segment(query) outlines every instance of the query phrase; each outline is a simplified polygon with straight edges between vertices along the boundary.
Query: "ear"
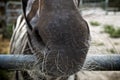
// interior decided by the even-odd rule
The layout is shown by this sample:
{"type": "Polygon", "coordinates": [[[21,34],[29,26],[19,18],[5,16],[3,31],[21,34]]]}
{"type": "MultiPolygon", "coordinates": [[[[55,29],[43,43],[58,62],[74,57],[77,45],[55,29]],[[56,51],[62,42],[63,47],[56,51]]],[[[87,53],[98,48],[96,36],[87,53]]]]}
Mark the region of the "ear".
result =
{"type": "Polygon", "coordinates": [[[27,10],[26,10],[28,3],[29,0],[22,0],[22,4],[23,14],[25,19],[28,26],[29,30],[32,30],[32,27],[28,19],[27,18],[26,14],[27,10]]]}

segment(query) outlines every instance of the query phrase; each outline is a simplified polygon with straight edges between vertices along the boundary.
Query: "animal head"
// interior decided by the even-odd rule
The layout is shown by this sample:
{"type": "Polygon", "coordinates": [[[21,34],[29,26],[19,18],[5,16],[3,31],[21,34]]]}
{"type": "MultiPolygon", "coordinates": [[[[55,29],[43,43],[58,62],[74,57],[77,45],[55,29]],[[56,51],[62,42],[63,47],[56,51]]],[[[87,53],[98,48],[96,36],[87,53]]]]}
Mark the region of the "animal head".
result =
{"type": "MultiPolygon", "coordinates": [[[[22,0],[24,17],[25,17],[27,25],[28,25],[28,32],[30,40],[31,45],[32,43],[33,52],[38,58],[39,65],[39,69],[40,69],[45,73],[49,75],[55,76],[70,75],[80,70],[84,62],[88,49],[88,40],[89,34],[88,27],[86,23],[80,15],[75,4],[76,4],[76,2],[72,0],[68,0],[67,2],[62,2],[65,0],[22,0]],[[65,10],[64,12],[64,8],[66,8],[65,10]]],[[[78,0],[77,3],[78,6],[80,1],[80,0],[78,0]]]]}

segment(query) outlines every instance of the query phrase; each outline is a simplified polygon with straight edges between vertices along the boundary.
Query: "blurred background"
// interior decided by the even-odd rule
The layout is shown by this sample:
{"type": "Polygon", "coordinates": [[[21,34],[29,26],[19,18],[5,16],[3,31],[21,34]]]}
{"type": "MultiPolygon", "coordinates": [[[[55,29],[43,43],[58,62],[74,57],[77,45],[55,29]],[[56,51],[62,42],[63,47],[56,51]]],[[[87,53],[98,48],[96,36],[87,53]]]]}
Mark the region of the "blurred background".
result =
{"type": "Polygon", "coordinates": [[[15,1],[11,0],[0,0],[0,53],[2,53],[3,55],[3,53],[7,54],[9,50],[9,43],[12,33],[13,28],[12,30],[12,28],[15,23],[15,22],[17,18],[22,12],[21,8],[21,4],[20,0],[13,0],[15,1]]]}
{"type": "MultiPolygon", "coordinates": [[[[88,54],[119,54],[120,52],[120,14],[120,0],[81,0],[79,9],[80,13],[83,17],[88,23],[90,28],[91,34],[91,46],[89,51],[88,54]]],[[[9,45],[11,36],[13,31],[13,27],[18,16],[22,13],[21,4],[20,0],[0,0],[0,54],[9,54],[9,45]]],[[[120,72],[118,71],[113,71],[111,72],[78,72],[79,77],[80,75],[79,80],[120,80],[120,72]]],[[[10,80],[11,74],[12,73],[7,73],[10,71],[6,71],[0,70],[0,80],[10,80]]]]}

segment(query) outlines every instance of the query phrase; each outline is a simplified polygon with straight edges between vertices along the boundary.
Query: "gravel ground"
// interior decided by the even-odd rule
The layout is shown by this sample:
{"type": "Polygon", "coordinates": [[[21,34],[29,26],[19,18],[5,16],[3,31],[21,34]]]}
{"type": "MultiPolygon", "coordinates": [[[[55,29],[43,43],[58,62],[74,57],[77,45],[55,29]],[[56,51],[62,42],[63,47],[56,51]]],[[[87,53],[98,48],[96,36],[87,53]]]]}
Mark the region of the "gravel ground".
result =
{"type": "MultiPolygon", "coordinates": [[[[84,18],[88,23],[90,28],[91,34],[91,46],[89,52],[89,54],[107,54],[112,53],[111,50],[114,50],[114,53],[119,54],[120,52],[120,38],[114,39],[116,38],[110,38],[109,35],[103,32],[104,27],[102,27],[106,24],[113,25],[117,27],[120,27],[120,12],[117,12],[115,16],[114,12],[110,12],[109,15],[104,14],[107,13],[103,10],[99,8],[95,8],[93,9],[89,9],[82,11],[82,14],[84,18]],[[92,21],[96,21],[100,23],[100,25],[98,26],[93,26],[89,23],[92,21]]],[[[79,75],[78,80],[120,80],[120,72],[118,71],[86,71],[84,72],[79,72],[78,75],[78,77],[79,75]]]]}
{"type": "Polygon", "coordinates": [[[109,15],[106,15],[106,11],[103,10],[99,8],[94,8],[96,9],[92,9],[84,10],[82,13],[82,14],[84,18],[88,23],[90,28],[91,34],[91,46],[89,52],[90,53],[95,54],[99,54],[97,53],[102,54],[100,53],[104,54],[113,52],[110,50],[114,50],[112,51],[117,54],[120,53],[120,38],[110,38],[109,35],[104,32],[104,25],[113,25],[115,27],[120,27],[120,19],[119,21],[120,17],[120,12],[117,12],[115,15],[114,12],[109,12],[109,15]],[[97,22],[101,25],[97,26],[93,26],[89,23],[91,22],[97,22]]]}

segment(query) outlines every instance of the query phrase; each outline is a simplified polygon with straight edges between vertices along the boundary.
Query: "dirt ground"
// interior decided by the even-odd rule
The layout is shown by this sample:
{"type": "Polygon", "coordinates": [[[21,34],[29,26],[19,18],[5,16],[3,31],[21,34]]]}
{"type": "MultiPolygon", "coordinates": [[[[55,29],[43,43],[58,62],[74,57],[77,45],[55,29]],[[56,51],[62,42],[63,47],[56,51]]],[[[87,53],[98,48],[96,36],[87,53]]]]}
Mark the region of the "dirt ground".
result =
{"type": "Polygon", "coordinates": [[[9,44],[10,40],[6,39],[3,39],[3,37],[0,33],[0,52],[1,54],[5,54],[9,53],[9,44]]]}
{"type": "MultiPolygon", "coordinates": [[[[103,32],[103,28],[104,28],[103,26],[107,24],[109,25],[113,25],[117,27],[120,27],[120,12],[117,12],[115,15],[114,12],[110,12],[109,15],[106,15],[106,12],[103,10],[99,8],[96,8],[92,9],[84,10],[82,13],[83,18],[88,22],[90,28],[91,36],[91,42],[90,49],[88,54],[120,54],[120,38],[113,38],[109,37],[109,35],[103,32]],[[100,23],[100,25],[98,26],[94,26],[89,23],[92,21],[96,21],[100,23]],[[115,51],[110,51],[113,50],[115,51]]],[[[81,70],[78,74],[78,80],[120,80],[120,71],[89,71],[81,72],[81,70]]]]}
{"type": "Polygon", "coordinates": [[[94,54],[106,54],[114,52],[113,54],[116,54],[114,53],[119,54],[120,52],[120,38],[113,38],[109,37],[109,35],[108,34],[104,32],[104,25],[113,25],[113,27],[120,27],[120,12],[115,13],[113,12],[109,12],[108,16],[107,14],[106,16],[106,11],[103,10],[99,8],[96,8],[92,9],[84,10],[82,13],[84,19],[88,22],[91,34],[91,46],[89,51],[90,55],[91,53],[94,54]],[[97,22],[101,25],[97,26],[94,26],[89,23],[91,22],[97,22]]]}

